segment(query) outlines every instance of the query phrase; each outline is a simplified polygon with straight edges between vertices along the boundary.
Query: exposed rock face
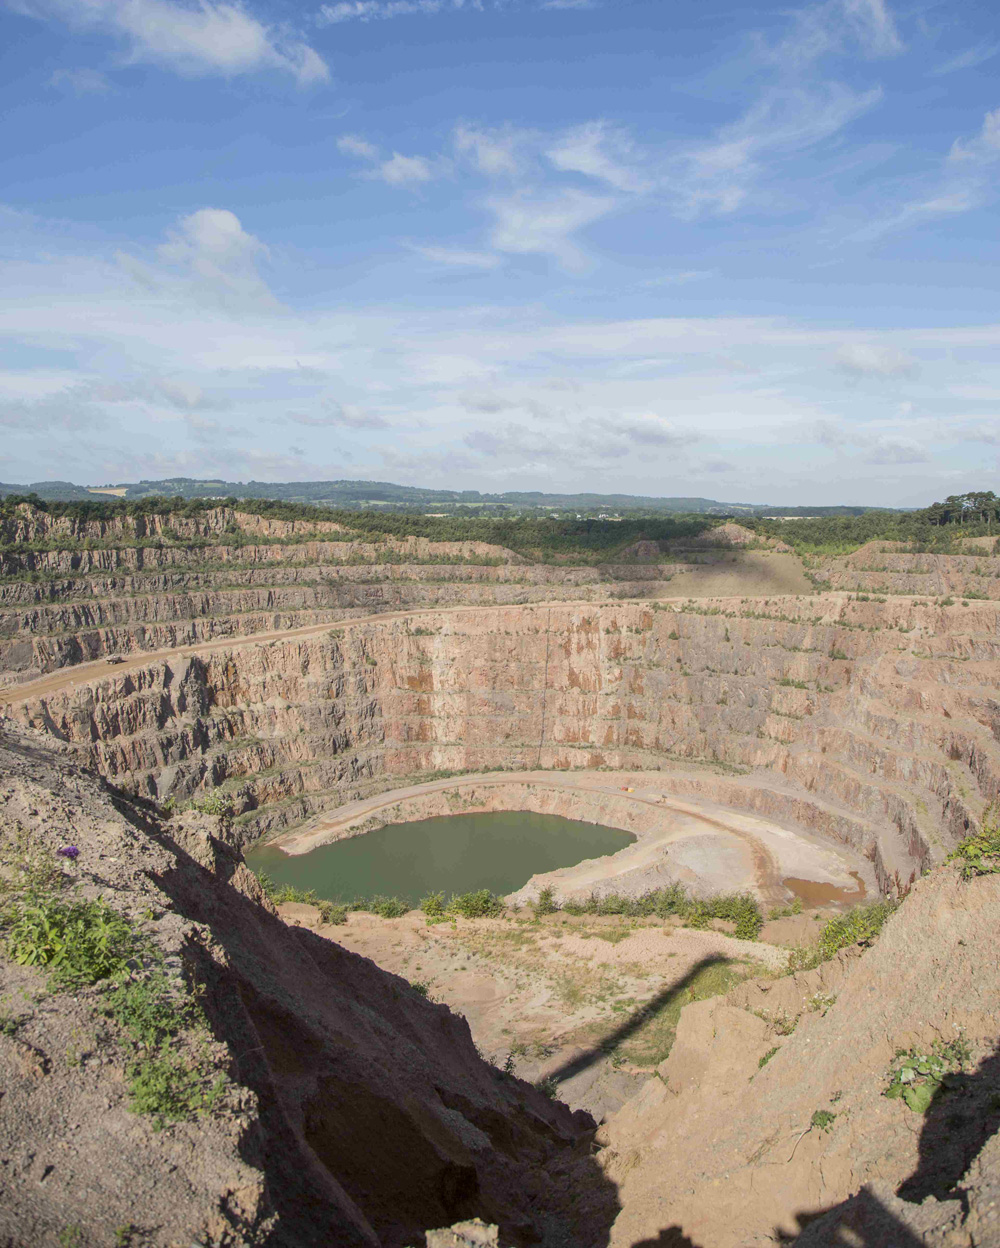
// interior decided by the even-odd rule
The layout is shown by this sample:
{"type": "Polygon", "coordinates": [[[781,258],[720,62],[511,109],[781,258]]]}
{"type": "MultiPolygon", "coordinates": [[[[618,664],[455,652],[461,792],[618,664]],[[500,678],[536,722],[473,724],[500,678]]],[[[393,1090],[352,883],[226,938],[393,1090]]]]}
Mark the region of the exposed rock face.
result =
{"type": "Polygon", "coordinates": [[[703,758],[768,776],[766,786],[739,785],[708,771],[689,780],[686,791],[780,820],[812,826],[847,842],[871,859],[883,888],[904,884],[950,847],[1000,789],[1000,708],[993,689],[1000,618],[993,602],[941,609],[899,599],[881,604],[826,597],[673,603],[662,609],[635,604],[466,610],[347,625],[311,637],[211,649],[192,657],[112,668],[101,678],[11,705],[14,717],[81,746],[90,763],[114,781],[155,797],[190,796],[200,786],[230,786],[245,835],[279,829],[401,778],[439,769],[658,768],[703,758]]]}
{"type": "Polygon", "coordinates": [[[0,958],[0,996],[13,1005],[17,1026],[0,1031],[0,1066],[4,1091],[0,1124],[0,1241],[15,1248],[55,1245],[69,1225],[85,1246],[113,1243],[117,1227],[135,1225],[152,1244],[303,1245],[329,1244],[397,1248],[422,1240],[424,1229],[478,1216],[500,1226],[504,1244],[602,1244],[615,1209],[613,1190],[586,1154],[587,1123],[521,1081],[500,1074],[477,1055],[464,1020],[419,995],[404,981],[304,929],[286,927],[262,898],[256,880],[217,834],[216,821],[195,816],[161,825],[144,809],[116,798],[53,742],[4,730],[0,736],[0,834],[5,853],[20,836],[46,856],[70,841],[81,850],[74,869],[84,897],[101,893],[167,955],[167,965],[199,985],[213,1035],[207,1060],[227,1077],[222,1104],[208,1116],[156,1132],[151,1118],[128,1113],[123,1070],[135,1048],[101,1013],[102,988],[37,998],[43,977],[0,958]]]}

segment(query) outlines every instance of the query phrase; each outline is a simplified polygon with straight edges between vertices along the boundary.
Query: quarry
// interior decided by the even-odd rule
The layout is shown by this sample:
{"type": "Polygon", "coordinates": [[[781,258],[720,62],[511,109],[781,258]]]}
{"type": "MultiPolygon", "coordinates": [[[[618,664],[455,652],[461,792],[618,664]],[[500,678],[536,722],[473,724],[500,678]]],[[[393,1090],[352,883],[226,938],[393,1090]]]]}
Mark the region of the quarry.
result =
{"type": "Polygon", "coordinates": [[[1000,797],[1000,554],[991,535],[943,551],[872,539],[841,553],[812,553],[730,521],[672,539],[640,539],[599,558],[541,558],[486,541],[378,533],[317,512],[293,519],[228,505],[72,513],[24,502],[0,514],[0,866],[6,903],[0,962],[0,1242],[11,1245],[287,1245],[720,1248],[783,1244],[971,1248],[1000,1244],[1000,878],[993,806],[1000,797]],[[321,847],[417,819],[524,811],[627,831],[624,849],[529,877],[478,913],[443,900],[398,912],[279,890],[243,860],[262,845],[304,863],[321,847]],[[15,957],[34,915],[78,906],[73,923],[127,921],[92,977],[64,952],[15,957]]]}

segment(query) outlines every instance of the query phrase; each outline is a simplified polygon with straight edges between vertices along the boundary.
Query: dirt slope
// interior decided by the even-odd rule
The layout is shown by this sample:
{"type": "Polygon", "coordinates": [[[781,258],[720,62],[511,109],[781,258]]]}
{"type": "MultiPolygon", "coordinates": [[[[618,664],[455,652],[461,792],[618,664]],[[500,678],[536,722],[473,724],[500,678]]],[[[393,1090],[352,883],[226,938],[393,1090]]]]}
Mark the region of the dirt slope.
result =
{"type": "MultiPolygon", "coordinates": [[[[604,1127],[606,1171],[619,1183],[622,1208],[609,1241],[614,1248],[677,1242],[663,1235],[682,1233],[702,1248],[738,1248],[786,1241],[814,1218],[873,1183],[907,1197],[906,1215],[929,1196],[950,1203],[929,1220],[964,1223],[960,1195],[964,1174],[1000,1124],[1000,949],[992,936],[1000,927],[1000,876],[964,881],[948,866],[918,883],[873,948],[862,956],[792,980],[775,981],[685,1008],[674,1047],[660,1073],[604,1127]],[[970,1048],[966,1071],[924,1117],[884,1095],[897,1049],[929,1051],[962,1037],[970,1048]]],[[[806,1244],[910,1244],[909,1239],[824,1239],[815,1232],[806,1244]]],[[[976,1180],[985,1191],[997,1181],[995,1147],[983,1161],[990,1173],[976,1180]]],[[[999,1243],[994,1222],[993,1238],[970,1238],[971,1231],[956,1231],[953,1245],[999,1243]]],[[[988,1206],[974,1215],[985,1228],[988,1206]]]]}
{"type": "Polygon", "coordinates": [[[615,1209],[613,1188],[586,1154],[587,1123],[521,1081],[503,1075],[477,1055],[466,1022],[364,959],[302,929],[288,928],[262,900],[255,879],[217,836],[217,822],[200,816],[164,825],[76,768],[59,745],[6,727],[0,731],[0,844],[6,863],[25,848],[51,863],[58,847],[74,843],[80,852],[63,892],[103,896],[163,953],[172,982],[197,985],[212,1034],[178,1052],[208,1075],[221,1077],[222,1099],[208,1115],[157,1130],[154,1118],[128,1111],[127,1067],[144,1054],[102,1010],[107,986],[47,993],[44,976],[0,957],[0,997],[6,1022],[0,1029],[0,1242],[9,1248],[108,1248],[121,1228],[136,1227],[131,1243],[144,1246],[333,1245],[396,1248],[422,1240],[423,1230],[477,1215],[500,1225],[505,1244],[602,1244],[615,1209]]]}

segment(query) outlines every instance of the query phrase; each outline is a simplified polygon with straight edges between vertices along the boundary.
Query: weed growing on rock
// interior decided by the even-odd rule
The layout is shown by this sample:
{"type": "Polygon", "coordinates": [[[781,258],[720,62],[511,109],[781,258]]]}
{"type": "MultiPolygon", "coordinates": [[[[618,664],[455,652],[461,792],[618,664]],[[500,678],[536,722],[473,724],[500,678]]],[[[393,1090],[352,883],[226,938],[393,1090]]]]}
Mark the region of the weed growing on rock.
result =
{"type": "Polygon", "coordinates": [[[558,1082],[549,1075],[538,1080],[534,1086],[547,1097],[551,1099],[557,1099],[558,1091],[558,1082]]]}
{"type": "Polygon", "coordinates": [[[855,944],[870,946],[878,937],[884,924],[898,906],[897,902],[888,899],[859,906],[827,921],[821,931],[819,940],[814,948],[794,950],[789,963],[789,971],[810,970],[833,957],[841,950],[855,944]]]}
{"type": "Polygon", "coordinates": [[[213,1080],[210,1074],[188,1065],[177,1054],[166,1052],[134,1061],[128,1070],[128,1090],[131,1110],[136,1113],[151,1115],[155,1129],[161,1129],[167,1122],[185,1120],[211,1111],[221,1098],[225,1087],[225,1077],[220,1074],[213,1080]]]}
{"type": "Polygon", "coordinates": [[[778,1051],[779,1046],[772,1046],[759,1060],[758,1065],[758,1069],[762,1069],[773,1057],[778,1051]]]}
{"type": "Polygon", "coordinates": [[[122,971],[136,950],[137,943],[130,924],[101,898],[91,901],[64,901],[50,895],[30,895],[11,905],[3,916],[5,952],[17,964],[48,970],[53,987],[64,988],[87,986],[122,971]]]}
{"type": "Polygon", "coordinates": [[[154,971],[148,978],[120,982],[104,1001],[104,1010],[136,1040],[150,1047],[156,1046],[176,1035],[195,1020],[195,1010],[189,998],[179,996],[174,985],[162,971],[154,971]]]}
{"type": "Polygon", "coordinates": [[[949,856],[949,861],[955,861],[962,878],[966,880],[982,875],[1000,872],[1000,827],[994,807],[990,805],[984,813],[980,831],[962,841],[949,856]]]}
{"type": "Polygon", "coordinates": [[[199,812],[224,819],[229,819],[233,816],[235,808],[233,796],[229,793],[219,792],[212,792],[203,798],[195,800],[191,804],[193,809],[199,812]]]}
{"type": "Polygon", "coordinates": [[[896,1062],[884,1095],[891,1099],[901,1098],[912,1111],[922,1114],[927,1112],[939,1091],[956,1085],[958,1076],[971,1056],[971,1049],[963,1036],[949,1042],[936,1042],[929,1053],[921,1053],[914,1049],[897,1051],[896,1062]]]}
{"type": "Polygon", "coordinates": [[[836,1118],[837,1115],[827,1110],[816,1110],[812,1115],[810,1122],[810,1127],[828,1132],[836,1118]]]}

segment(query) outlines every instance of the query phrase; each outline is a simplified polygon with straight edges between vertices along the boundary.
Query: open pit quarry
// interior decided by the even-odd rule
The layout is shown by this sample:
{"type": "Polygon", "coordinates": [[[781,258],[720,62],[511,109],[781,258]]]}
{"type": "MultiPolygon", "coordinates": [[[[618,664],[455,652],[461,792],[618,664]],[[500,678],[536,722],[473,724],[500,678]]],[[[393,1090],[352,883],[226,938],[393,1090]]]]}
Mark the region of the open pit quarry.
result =
{"type": "Polygon", "coordinates": [[[875,541],[848,555],[805,560],[732,524],[683,542],[641,542],[606,563],[541,562],[486,543],[368,537],[337,523],[275,520],[235,509],[77,521],[21,505],[0,534],[0,829],[7,875],[23,856],[76,846],[63,886],[122,912],[205,1012],[200,1062],[219,1082],[210,1111],[165,1124],[129,1110],[127,1036],[101,1012],[101,985],[51,992],[42,969],[0,957],[0,1244],[104,1246],[125,1227],[135,1245],[502,1245],[739,1248],[750,1244],[1000,1246],[1000,874],[963,879],[947,858],[1000,795],[1000,563],[990,542],[942,556],[875,541]],[[295,854],[385,825],[447,813],[526,809],[625,828],[636,840],[620,853],[524,881],[505,916],[429,925],[418,912],[393,920],[355,912],[335,925],[313,904],[273,905],[241,858],[261,837],[295,854]],[[775,916],[751,942],[720,920],[699,931],[676,922],[532,913],[542,888],[564,903],[612,893],[635,897],[678,881],[694,896],[744,890],[775,916]],[[922,1114],[885,1094],[899,1052],[930,1053],[963,1053],[944,1094],[922,1114]],[[813,948],[823,922],[853,903],[901,902],[870,949],[856,944],[819,963],[790,950],[813,948]],[[642,1030],[656,1011],[677,1006],[656,1047],[642,1030]],[[691,987],[723,965],[727,976],[702,994],[691,987]]]}

